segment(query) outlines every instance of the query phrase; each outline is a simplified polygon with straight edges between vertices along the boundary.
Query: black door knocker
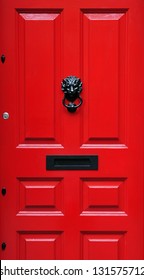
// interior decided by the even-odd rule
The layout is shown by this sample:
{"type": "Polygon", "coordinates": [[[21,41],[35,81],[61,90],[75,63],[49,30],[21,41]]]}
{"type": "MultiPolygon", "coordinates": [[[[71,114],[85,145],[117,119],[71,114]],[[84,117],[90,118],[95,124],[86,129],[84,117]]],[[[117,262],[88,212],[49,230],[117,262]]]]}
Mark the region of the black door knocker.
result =
{"type": "Polygon", "coordinates": [[[64,79],[63,78],[62,84],[62,88],[61,88],[64,93],[64,97],[62,101],[63,104],[67,109],[71,113],[76,111],[79,106],[81,106],[82,102],[83,102],[82,97],[81,99],[80,94],[82,90],[82,83],[80,79],[74,76],[69,76],[64,79]],[[79,100],[79,104],[75,103],[74,102],[77,98],[79,100]],[[69,101],[71,102],[66,102],[69,101]]]}

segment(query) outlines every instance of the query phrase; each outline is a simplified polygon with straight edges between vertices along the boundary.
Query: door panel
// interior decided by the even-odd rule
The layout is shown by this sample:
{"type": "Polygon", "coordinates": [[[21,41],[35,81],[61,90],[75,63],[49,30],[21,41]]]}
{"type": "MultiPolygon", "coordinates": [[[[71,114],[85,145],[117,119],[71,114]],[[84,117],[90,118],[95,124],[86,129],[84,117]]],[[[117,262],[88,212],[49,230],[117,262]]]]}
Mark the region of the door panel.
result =
{"type": "Polygon", "coordinates": [[[127,22],[127,12],[119,10],[112,11],[112,10],[102,10],[84,11],[82,13],[82,25],[83,39],[82,43],[83,55],[83,78],[85,82],[85,99],[90,102],[87,102],[84,114],[84,119],[87,123],[84,123],[84,139],[85,143],[97,144],[100,143],[125,143],[125,120],[126,116],[125,107],[125,101],[127,97],[126,84],[125,80],[127,68],[127,34],[126,30],[127,22]],[[92,125],[94,120],[96,120],[96,126],[92,125]]]}
{"type": "Polygon", "coordinates": [[[123,256],[124,240],[124,232],[116,233],[92,233],[94,234],[88,233],[90,234],[84,233],[83,236],[83,259],[99,259],[103,260],[107,259],[110,260],[123,259],[124,255],[123,256]]]}
{"type": "Polygon", "coordinates": [[[21,143],[39,143],[39,141],[52,143],[58,143],[60,135],[60,125],[58,125],[60,121],[60,115],[58,110],[57,97],[55,93],[57,90],[56,86],[60,78],[60,64],[61,62],[60,49],[55,46],[60,46],[61,42],[61,35],[60,31],[61,21],[61,15],[60,11],[45,11],[41,12],[40,10],[34,12],[34,10],[21,12],[19,9],[16,13],[17,34],[18,61],[19,89],[20,96],[19,98],[20,106],[19,116],[21,121],[20,125],[21,143]]]}
{"type": "MultiPolygon", "coordinates": [[[[1,39],[0,56],[4,54],[6,58],[4,63],[0,62],[0,74],[1,78],[0,91],[0,120],[1,132],[0,143],[1,151],[0,166],[1,174],[0,178],[1,194],[0,198],[1,216],[1,228],[0,241],[6,243],[5,251],[1,249],[1,259],[144,259],[144,214],[144,193],[143,182],[144,142],[143,123],[144,119],[143,106],[143,75],[144,55],[143,51],[144,43],[143,31],[144,23],[144,4],[142,0],[115,1],[109,0],[96,1],[90,0],[57,1],[43,0],[31,1],[1,0],[0,5],[0,35],[1,39]],[[70,113],[62,104],[64,94],[61,89],[62,80],[71,75],[79,77],[83,82],[81,96],[83,103],[74,113],[70,113]],[[59,161],[64,167],[53,170],[47,169],[47,158],[58,156],[95,156],[98,160],[97,168],[93,169],[85,168],[66,170],[63,163],[59,161]],[[9,119],[2,118],[4,111],[9,113],[9,119]]],[[[85,167],[90,164],[85,160],[85,167]]]]}
{"type": "Polygon", "coordinates": [[[104,213],[117,212],[126,213],[126,207],[125,203],[126,197],[126,191],[127,187],[124,177],[122,180],[122,178],[118,180],[114,179],[106,179],[96,178],[95,180],[90,178],[85,178],[87,179],[82,179],[82,191],[81,195],[82,205],[82,213],[86,212],[88,213],[95,214],[99,212],[104,213]]]}
{"type": "Polygon", "coordinates": [[[28,232],[20,232],[19,235],[19,245],[20,255],[20,259],[32,259],[36,260],[43,259],[47,260],[62,259],[62,233],[60,232],[42,232],[38,233],[28,232]]]}
{"type": "Polygon", "coordinates": [[[62,215],[63,213],[63,189],[62,178],[57,178],[56,180],[48,179],[39,180],[39,178],[34,178],[36,179],[26,180],[19,180],[19,187],[17,191],[17,201],[19,201],[19,205],[18,212],[20,214],[26,215],[25,214],[29,215],[34,214],[40,214],[44,213],[56,215],[62,215]]]}

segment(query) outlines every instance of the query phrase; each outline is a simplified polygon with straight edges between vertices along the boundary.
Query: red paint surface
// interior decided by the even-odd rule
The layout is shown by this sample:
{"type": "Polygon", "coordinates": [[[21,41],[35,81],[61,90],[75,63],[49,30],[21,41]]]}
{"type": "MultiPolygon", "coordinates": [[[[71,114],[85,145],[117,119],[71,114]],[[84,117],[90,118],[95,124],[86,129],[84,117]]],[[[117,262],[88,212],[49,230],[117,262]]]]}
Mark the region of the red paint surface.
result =
{"type": "Polygon", "coordinates": [[[144,165],[144,134],[143,125],[144,121],[143,98],[144,80],[143,76],[144,56],[144,38],[143,34],[144,26],[144,4],[142,0],[115,1],[109,0],[95,1],[91,0],[53,1],[40,0],[34,1],[0,0],[0,55],[5,54],[6,60],[4,64],[0,63],[0,75],[1,79],[0,90],[1,95],[0,106],[0,125],[1,129],[0,144],[1,153],[0,164],[0,188],[4,187],[8,190],[5,196],[0,196],[1,217],[0,242],[4,242],[8,245],[5,250],[1,252],[1,259],[144,259],[144,248],[143,244],[144,230],[143,226],[144,214],[143,204],[144,200],[144,165]],[[69,155],[98,155],[99,163],[98,171],[91,170],[65,171],[46,171],[46,155],[69,155]],[[81,78],[83,85],[82,97],[83,105],[73,114],[69,113],[62,104],[63,94],[61,90],[61,80],[70,75],[75,75],[81,78]],[[9,120],[3,120],[1,114],[6,111],[10,114],[9,120]]]}

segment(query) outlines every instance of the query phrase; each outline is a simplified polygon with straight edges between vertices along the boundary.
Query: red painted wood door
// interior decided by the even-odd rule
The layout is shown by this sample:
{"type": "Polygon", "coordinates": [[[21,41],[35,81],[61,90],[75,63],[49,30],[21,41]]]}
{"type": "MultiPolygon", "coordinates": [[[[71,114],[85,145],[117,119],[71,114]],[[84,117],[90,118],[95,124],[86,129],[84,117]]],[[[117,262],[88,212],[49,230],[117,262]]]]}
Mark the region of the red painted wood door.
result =
{"type": "Polygon", "coordinates": [[[0,197],[1,215],[1,259],[144,259],[143,235],[144,207],[143,153],[144,139],[143,123],[144,119],[143,108],[144,97],[143,93],[144,83],[143,75],[144,59],[144,38],[143,34],[144,26],[144,1],[140,0],[104,0],[62,1],[38,0],[34,1],[0,0],[0,56],[5,55],[5,62],[1,57],[0,66],[1,87],[0,114],[1,135],[0,139],[1,155],[0,197]],[[67,155],[98,156],[98,170],[46,170],[46,156],[67,155]],[[84,85],[81,94],[84,103],[74,113],[70,113],[62,104],[63,94],[61,87],[62,80],[71,75],[79,77],[84,85]],[[4,111],[9,113],[9,118],[5,119],[4,111]]]}

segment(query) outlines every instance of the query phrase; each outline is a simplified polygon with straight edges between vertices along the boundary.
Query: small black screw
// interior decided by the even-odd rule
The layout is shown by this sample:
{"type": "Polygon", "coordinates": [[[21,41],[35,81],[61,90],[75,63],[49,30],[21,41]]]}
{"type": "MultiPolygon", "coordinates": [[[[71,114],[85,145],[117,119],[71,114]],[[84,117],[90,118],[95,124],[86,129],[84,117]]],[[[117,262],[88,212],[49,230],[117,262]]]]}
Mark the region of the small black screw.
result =
{"type": "Polygon", "coordinates": [[[4,63],[6,58],[5,55],[2,55],[1,58],[1,62],[4,63]]]}
{"type": "Polygon", "coordinates": [[[5,196],[6,194],[6,188],[4,186],[1,191],[2,195],[5,196]]]}
{"type": "Polygon", "coordinates": [[[3,251],[4,250],[6,249],[6,243],[4,241],[1,246],[3,251]]]}

